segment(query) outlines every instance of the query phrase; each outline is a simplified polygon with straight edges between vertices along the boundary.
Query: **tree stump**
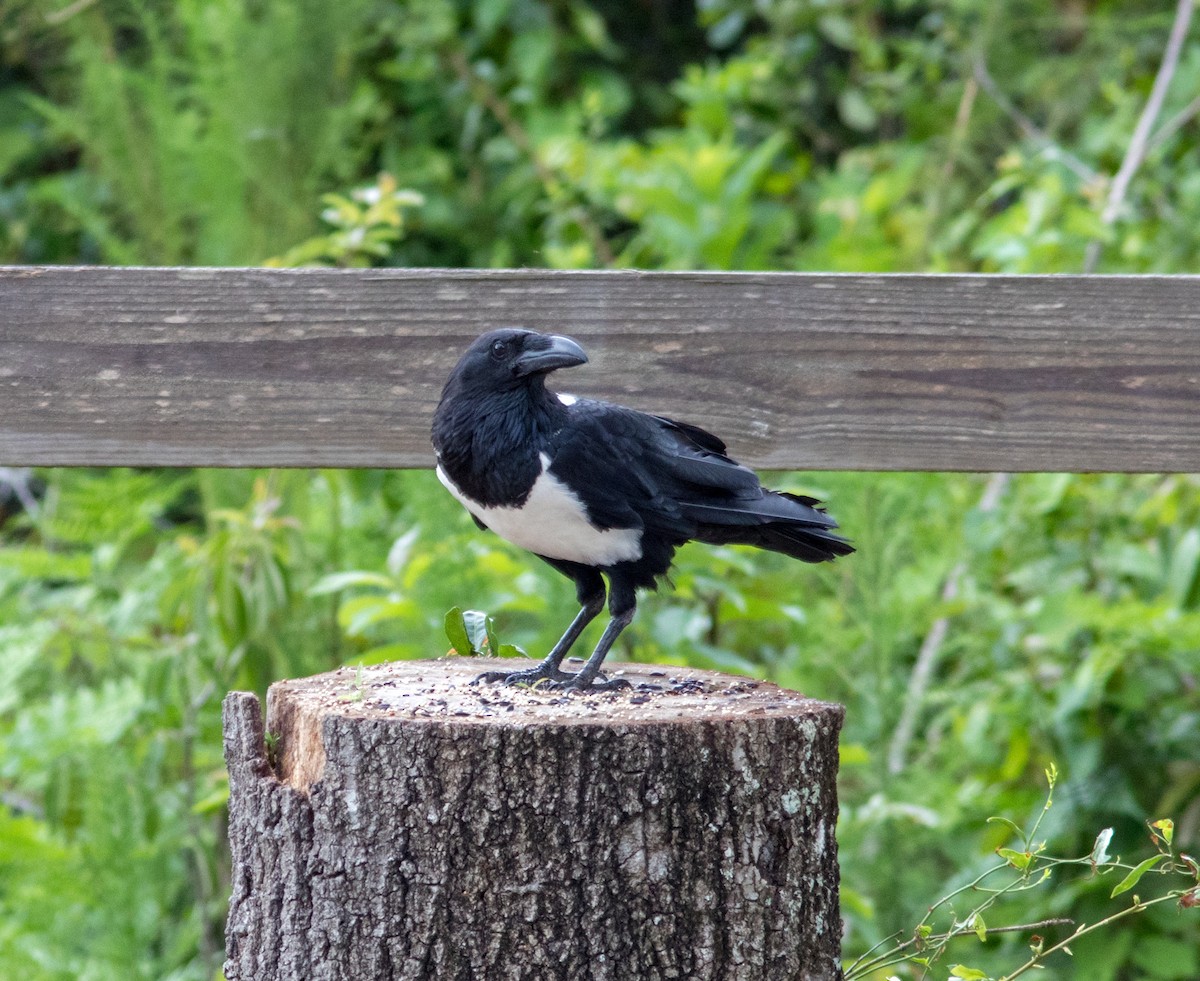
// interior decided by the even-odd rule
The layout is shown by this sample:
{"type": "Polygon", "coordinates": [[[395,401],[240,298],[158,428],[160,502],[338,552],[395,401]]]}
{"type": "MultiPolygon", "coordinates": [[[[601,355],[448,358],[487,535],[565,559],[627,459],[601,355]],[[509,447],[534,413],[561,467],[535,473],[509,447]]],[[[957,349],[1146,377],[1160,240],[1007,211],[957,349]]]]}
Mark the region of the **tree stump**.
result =
{"type": "Polygon", "coordinates": [[[722,979],[726,981],[824,981],[841,978],[836,841],[837,736],[844,710],[767,684],[705,671],[626,664],[608,667],[636,687],[611,693],[569,694],[468,684],[478,673],[514,663],[458,658],[341,671],[275,684],[268,694],[267,741],[256,696],[235,691],[225,701],[225,750],[229,771],[233,891],[228,923],[226,975],[232,981],[435,979],[505,981],[657,979],[722,979]]]}

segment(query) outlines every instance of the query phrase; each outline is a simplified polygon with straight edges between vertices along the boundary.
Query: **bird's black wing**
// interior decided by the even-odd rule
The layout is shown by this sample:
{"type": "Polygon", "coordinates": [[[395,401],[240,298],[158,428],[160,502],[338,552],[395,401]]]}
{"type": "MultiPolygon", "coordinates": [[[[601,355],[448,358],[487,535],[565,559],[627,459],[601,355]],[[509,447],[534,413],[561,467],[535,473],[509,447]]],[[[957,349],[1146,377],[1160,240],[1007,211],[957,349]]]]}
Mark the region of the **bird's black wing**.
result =
{"type": "Polygon", "coordinates": [[[565,483],[580,498],[592,523],[601,528],[633,528],[656,531],[682,539],[689,537],[692,524],[682,513],[679,504],[670,493],[671,482],[662,462],[671,455],[671,442],[656,417],[599,401],[580,399],[569,408],[568,423],[553,435],[549,452],[551,474],[565,483]]]}
{"type": "Polygon", "coordinates": [[[550,472],[564,480],[581,499],[592,520],[601,527],[636,527],[677,540],[692,538],[715,544],[742,543],[779,551],[810,561],[820,561],[853,550],[831,531],[837,523],[810,498],[763,489],[755,472],[729,459],[724,442],[699,427],[601,402],[580,399],[570,408],[569,423],[556,436],[550,472]]]}
{"type": "Polygon", "coordinates": [[[822,508],[815,498],[763,489],[756,473],[728,458],[725,445],[720,439],[698,427],[661,417],[654,417],[674,435],[678,444],[676,453],[670,460],[670,469],[676,477],[690,484],[690,493],[683,497],[683,512],[699,522],[726,525],[750,525],[773,521],[800,521],[819,528],[836,528],[836,522],[822,508]]]}

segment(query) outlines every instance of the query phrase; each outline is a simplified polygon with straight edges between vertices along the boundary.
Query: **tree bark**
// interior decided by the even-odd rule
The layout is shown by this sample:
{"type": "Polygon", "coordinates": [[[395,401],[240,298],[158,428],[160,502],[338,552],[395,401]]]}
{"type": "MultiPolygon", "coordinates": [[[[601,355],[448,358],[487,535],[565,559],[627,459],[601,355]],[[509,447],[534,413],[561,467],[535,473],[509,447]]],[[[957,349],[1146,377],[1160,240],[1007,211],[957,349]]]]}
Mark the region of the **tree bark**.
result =
{"type": "Polygon", "coordinates": [[[835,830],[837,741],[844,710],[770,685],[710,672],[639,665],[611,666],[634,684],[633,690],[584,695],[468,685],[469,679],[498,662],[450,659],[392,664],[277,683],[268,694],[268,741],[256,696],[234,691],[225,701],[225,749],[229,772],[233,892],[228,924],[226,975],[232,981],[439,979],[614,981],[618,979],[722,979],[726,981],[824,981],[841,978],[835,830]]]}

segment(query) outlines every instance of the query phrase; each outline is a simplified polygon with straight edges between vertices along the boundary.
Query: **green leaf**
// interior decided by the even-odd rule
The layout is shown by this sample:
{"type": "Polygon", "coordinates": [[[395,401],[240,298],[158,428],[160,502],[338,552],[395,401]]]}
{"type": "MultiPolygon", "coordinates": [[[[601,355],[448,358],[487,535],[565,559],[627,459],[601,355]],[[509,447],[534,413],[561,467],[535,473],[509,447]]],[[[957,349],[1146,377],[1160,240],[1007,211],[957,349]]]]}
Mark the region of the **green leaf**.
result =
{"type": "Polygon", "coordinates": [[[22,689],[19,683],[27,672],[33,672],[44,656],[47,642],[54,636],[54,626],[46,620],[25,624],[0,627],[0,651],[4,652],[0,659],[0,718],[22,703],[22,689]]]}
{"type": "Polygon", "coordinates": [[[601,54],[611,58],[620,58],[622,53],[621,49],[609,36],[605,19],[585,4],[578,3],[571,6],[571,14],[574,27],[584,41],[593,49],[601,54]]]}
{"type": "Polygon", "coordinates": [[[413,527],[403,535],[397,538],[389,550],[386,562],[386,566],[393,577],[398,577],[406,565],[419,533],[419,527],[413,527]]]}
{"type": "Polygon", "coordinates": [[[838,111],[843,122],[852,129],[862,132],[870,131],[875,128],[878,123],[878,115],[861,90],[856,88],[847,88],[842,91],[838,98],[838,111]]]}
{"type": "Polygon", "coordinates": [[[981,942],[986,942],[987,938],[987,929],[985,921],[981,914],[977,911],[973,915],[970,923],[971,927],[975,932],[981,942]]]}
{"type": "Polygon", "coordinates": [[[1145,873],[1149,871],[1167,856],[1157,855],[1145,860],[1129,872],[1125,878],[1113,889],[1110,898],[1114,898],[1134,887],[1145,873]]]}
{"type": "Polygon", "coordinates": [[[1151,827],[1160,834],[1163,840],[1168,846],[1172,844],[1174,825],[1172,819],[1161,819],[1152,823],[1151,827]]]}
{"type": "Polygon", "coordinates": [[[844,767],[869,763],[871,759],[871,755],[868,749],[861,743],[839,745],[839,766],[844,767]]]}
{"type": "Polygon", "coordinates": [[[1011,820],[1007,818],[998,816],[992,816],[986,819],[988,823],[997,823],[1006,825],[1019,837],[1024,838],[1024,831],[1015,823],[1011,820]]]}
{"type": "Polygon", "coordinates": [[[494,624],[492,618],[483,611],[469,610],[462,613],[463,624],[469,638],[470,647],[473,652],[482,654],[491,652],[491,635],[494,624]]]}
{"type": "Polygon", "coordinates": [[[717,49],[725,49],[733,45],[743,34],[746,24],[746,13],[735,9],[708,27],[707,36],[710,46],[717,49]]]}
{"type": "Polygon", "coordinates": [[[312,596],[328,595],[354,586],[367,586],[390,589],[395,585],[392,579],[382,574],[364,571],[344,571],[325,575],[307,590],[307,595],[312,596]]]}
{"type": "Polygon", "coordinates": [[[196,815],[210,814],[219,810],[228,803],[230,793],[229,786],[225,783],[217,789],[195,803],[192,808],[192,813],[196,815]]]}
{"type": "Polygon", "coordinates": [[[72,554],[52,552],[43,548],[19,547],[0,548],[0,567],[13,569],[26,579],[77,581],[86,579],[92,571],[92,561],[90,555],[77,553],[72,554]]]}
{"type": "Polygon", "coordinates": [[[1167,574],[1167,592],[1172,598],[1175,605],[1181,609],[1193,609],[1200,600],[1200,529],[1191,528],[1180,537],[1173,550],[1167,574]]]}
{"type": "Polygon", "coordinates": [[[512,0],[476,0],[471,8],[480,39],[484,41],[490,39],[504,19],[507,17],[512,6],[512,0]]]}
{"type": "Polygon", "coordinates": [[[990,981],[990,976],[985,972],[959,964],[952,966],[950,970],[950,976],[956,978],[964,979],[964,981],[990,981]]]}
{"type": "Polygon", "coordinates": [[[444,628],[446,636],[454,650],[462,656],[468,656],[473,653],[471,642],[466,628],[462,609],[456,606],[447,612],[444,618],[444,628]]]}
{"type": "Polygon", "coordinates": [[[361,636],[370,626],[389,619],[402,619],[410,604],[372,594],[355,597],[342,603],[338,611],[338,621],[349,636],[361,636]]]}
{"type": "Polygon", "coordinates": [[[853,22],[848,18],[835,14],[829,14],[820,18],[818,22],[818,29],[825,38],[835,45],[845,50],[854,50],[856,46],[855,29],[853,22]]]}
{"type": "Polygon", "coordinates": [[[1028,852],[1021,852],[1006,848],[998,848],[997,854],[1015,868],[1021,871],[1028,871],[1033,858],[1032,854],[1028,852]]]}

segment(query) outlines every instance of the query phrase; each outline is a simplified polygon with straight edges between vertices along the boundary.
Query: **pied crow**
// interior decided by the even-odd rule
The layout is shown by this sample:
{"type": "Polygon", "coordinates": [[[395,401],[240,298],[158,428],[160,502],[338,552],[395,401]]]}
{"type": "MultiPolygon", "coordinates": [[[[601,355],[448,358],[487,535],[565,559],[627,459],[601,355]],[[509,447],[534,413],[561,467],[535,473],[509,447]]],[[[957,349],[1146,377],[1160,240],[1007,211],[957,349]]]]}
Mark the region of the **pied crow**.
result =
{"type": "Polygon", "coordinates": [[[837,523],[811,498],[763,489],[754,472],[729,458],[724,442],[698,427],[608,403],[554,393],[544,385],[549,372],[586,363],[585,351],[571,338],[509,327],[485,333],[470,346],[448,378],[434,417],[432,434],[439,480],[473,517],[477,524],[530,551],[573,580],[582,609],[543,662],[533,670],[487,673],[477,680],[515,684],[543,681],[548,687],[569,689],[614,688],[625,684],[600,677],[600,666],[616,638],[635,616],[637,588],[653,588],[668,569],[677,548],[691,539],[710,544],[748,544],[811,562],[827,561],[854,551],[834,530],[837,523]],[[563,672],[559,666],[585,627],[602,609],[606,596],[604,577],[608,579],[609,622],[590,658],[578,673],[563,672]]]}

